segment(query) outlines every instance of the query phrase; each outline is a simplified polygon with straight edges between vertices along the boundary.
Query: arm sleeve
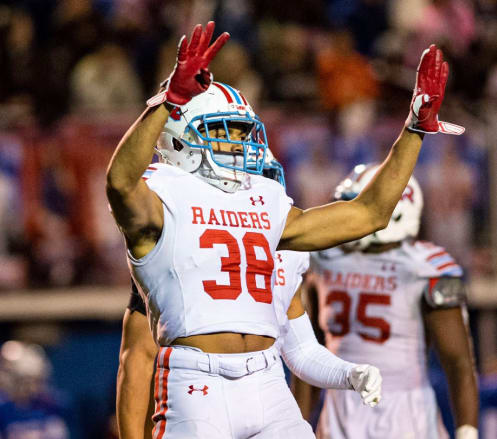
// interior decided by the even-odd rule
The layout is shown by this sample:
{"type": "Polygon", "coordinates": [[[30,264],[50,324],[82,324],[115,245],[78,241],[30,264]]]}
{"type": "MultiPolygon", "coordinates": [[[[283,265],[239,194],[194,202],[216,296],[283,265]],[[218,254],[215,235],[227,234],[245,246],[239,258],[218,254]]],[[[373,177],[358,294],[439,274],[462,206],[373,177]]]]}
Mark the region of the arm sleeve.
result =
{"type": "Polygon", "coordinates": [[[132,281],[132,289],[129,300],[127,308],[132,312],[136,311],[144,315],[146,315],[146,307],[144,302],[138,291],[138,290],[133,280],[132,281]]]}
{"type": "Polygon", "coordinates": [[[291,371],[298,377],[309,384],[320,388],[353,389],[348,379],[350,371],[358,365],[343,360],[333,354],[325,347],[319,344],[313,331],[311,323],[306,312],[303,315],[295,319],[289,320],[289,329],[283,341],[283,345],[281,351],[284,361],[291,371]]]}

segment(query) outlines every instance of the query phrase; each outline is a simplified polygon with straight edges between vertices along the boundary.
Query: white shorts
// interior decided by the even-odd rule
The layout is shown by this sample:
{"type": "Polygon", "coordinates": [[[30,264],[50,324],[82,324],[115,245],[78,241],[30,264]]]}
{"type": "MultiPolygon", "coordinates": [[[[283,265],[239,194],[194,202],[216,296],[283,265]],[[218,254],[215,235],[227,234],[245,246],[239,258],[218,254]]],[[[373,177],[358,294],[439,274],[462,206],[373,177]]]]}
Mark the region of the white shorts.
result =
{"type": "Polygon", "coordinates": [[[296,402],[287,385],[278,351],[273,347],[264,351],[241,354],[207,354],[197,349],[175,346],[160,348],[155,379],[155,405],[153,439],[244,439],[248,438],[267,439],[310,439],[315,437],[310,426],[303,418],[296,402]]]}
{"type": "Polygon", "coordinates": [[[322,439],[343,439],[347,438],[368,439],[450,439],[441,420],[433,389],[429,386],[410,390],[383,392],[381,401],[374,409],[364,405],[358,393],[350,391],[327,390],[325,401],[318,425],[317,438],[322,439]]]}

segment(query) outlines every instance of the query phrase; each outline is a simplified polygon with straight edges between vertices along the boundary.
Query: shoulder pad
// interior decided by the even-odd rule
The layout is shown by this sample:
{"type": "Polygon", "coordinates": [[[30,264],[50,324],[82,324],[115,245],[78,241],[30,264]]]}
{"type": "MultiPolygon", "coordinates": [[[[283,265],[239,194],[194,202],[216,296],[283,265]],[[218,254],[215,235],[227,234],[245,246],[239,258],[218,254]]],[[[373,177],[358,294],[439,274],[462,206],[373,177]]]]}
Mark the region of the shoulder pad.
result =
{"type": "Polygon", "coordinates": [[[308,252],[291,251],[288,250],[276,251],[276,264],[294,272],[299,276],[304,274],[308,270],[309,266],[309,259],[310,257],[308,252]]]}
{"type": "Polygon", "coordinates": [[[326,265],[331,261],[344,255],[343,251],[338,247],[334,247],[326,250],[311,252],[310,255],[310,265],[311,269],[318,272],[325,268],[326,265]]]}
{"type": "Polygon", "coordinates": [[[427,283],[423,292],[424,297],[428,305],[432,308],[443,308],[460,306],[466,301],[466,290],[464,281],[459,277],[441,277],[439,278],[430,278],[427,283]]]}
{"type": "Polygon", "coordinates": [[[161,162],[156,162],[158,163],[153,163],[149,165],[143,174],[142,179],[146,181],[153,177],[161,176],[165,176],[172,177],[179,176],[187,174],[188,176],[193,174],[188,173],[180,168],[161,162]]]}
{"type": "Polygon", "coordinates": [[[151,164],[153,165],[149,165],[145,171],[142,176],[142,179],[146,181],[147,180],[158,170],[157,166],[154,165],[156,164],[151,164]]]}
{"type": "Polygon", "coordinates": [[[417,261],[418,270],[418,275],[422,277],[463,277],[463,269],[445,249],[430,242],[424,241],[416,241],[411,247],[410,253],[417,261]]]}

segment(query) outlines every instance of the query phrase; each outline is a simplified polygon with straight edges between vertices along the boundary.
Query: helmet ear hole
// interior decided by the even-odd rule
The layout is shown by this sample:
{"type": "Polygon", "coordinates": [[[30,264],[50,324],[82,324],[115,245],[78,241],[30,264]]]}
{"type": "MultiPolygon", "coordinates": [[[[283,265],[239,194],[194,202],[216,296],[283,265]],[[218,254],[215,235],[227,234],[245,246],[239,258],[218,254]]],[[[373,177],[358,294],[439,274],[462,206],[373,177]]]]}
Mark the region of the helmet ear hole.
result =
{"type": "Polygon", "coordinates": [[[175,138],[174,137],[172,141],[174,149],[179,152],[184,148],[184,145],[175,138]]]}

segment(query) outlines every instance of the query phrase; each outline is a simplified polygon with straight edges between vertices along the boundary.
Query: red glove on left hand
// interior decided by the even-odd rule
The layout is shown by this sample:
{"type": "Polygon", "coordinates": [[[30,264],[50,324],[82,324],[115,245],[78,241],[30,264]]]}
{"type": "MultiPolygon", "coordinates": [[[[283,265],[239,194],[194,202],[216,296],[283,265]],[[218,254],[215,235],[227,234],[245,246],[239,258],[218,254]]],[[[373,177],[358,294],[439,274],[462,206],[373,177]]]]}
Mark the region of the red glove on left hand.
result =
{"type": "Polygon", "coordinates": [[[208,69],[208,65],[229,38],[231,36],[226,32],[219,36],[213,44],[209,46],[210,41],[214,32],[215,22],[208,22],[204,31],[199,23],[193,30],[189,45],[186,36],[181,37],[178,47],[177,61],[173,71],[167,79],[161,83],[161,87],[167,87],[147,101],[148,107],[153,107],[161,104],[165,102],[175,105],[183,105],[190,101],[191,98],[207,90],[212,81],[212,75],[208,69]]]}
{"type": "Polygon", "coordinates": [[[408,118],[406,124],[407,129],[411,131],[433,134],[438,132],[457,135],[464,133],[465,128],[461,126],[438,120],[438,113],[444,97],[449,70],[448,63],[443,61],[443,53],[433,44],[423,52],[417,71],[416,82],[411,103],[411,110],[408,118]]]}

